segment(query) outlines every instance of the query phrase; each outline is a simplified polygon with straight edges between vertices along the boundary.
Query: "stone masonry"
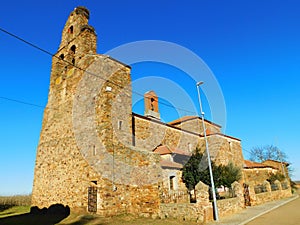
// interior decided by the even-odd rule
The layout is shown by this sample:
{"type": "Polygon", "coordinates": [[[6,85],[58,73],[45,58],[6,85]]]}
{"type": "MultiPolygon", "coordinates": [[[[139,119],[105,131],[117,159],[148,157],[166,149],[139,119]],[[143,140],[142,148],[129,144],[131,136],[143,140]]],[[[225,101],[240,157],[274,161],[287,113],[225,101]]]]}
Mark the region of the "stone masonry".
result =
{"type": "Polygon", "coordinates": [[[159,156],[150,152],[129,146],[127,141],[131,139],[131,101],[130,76],[130,67],[123,64],[107,56],[96,54],[96,41],[97,37],[93,27],[88,25],[89,11],[83,7],[78,7],[70,15],[63,30],[61,44],[57,53],[53,56],[48,101],[45,109],[41,133],[37,151],[32,198],[32,204],[41,208],[60,203],[68,206],[72,209],[86,211],[88,209],[101,215],[113,215],[127,213],[146,215],[157,214],[159,209],[157,175],[161,169],[159,165],[159,156]],[[96,190],[96,196],[91,195],[88,190],[96,190]]]}
{"type": "MultiPolygon", "coordinates": [[[[197,147],[205,151],[204,131],[206,132],[212,159],[218,164],[226,164],[232,162],[243,170],[244,164],[240,139],[221,134],[221,126],[205,120],[207,130],[203,131],[201,118],[194,116],[187,116],[168,123],[161,122],[160,117],[158,97],[153,90],[145,93],[145,116],[132,113],[131,67],[106,55],[97,54],[97,36],[93,27],[88,24],[90,13],[85,7],[77,7],[71,12],[63,29],[61,42],[58,50],[53,57],[47,106],[44,111],[41,134],[37,150],[32,197],[32,205],[41,208],[57,204],[67,205],[73,210],[84,212],[96,213],[103,216],[110,216],[128,213],[138,216],[167,218],[171,217],[194,220],[202,222],[212,220],[212,206],[208,198],[208,187],[200,182],[197,186],[196,191],[197,202],[193,204],[189,203],[188,193],[181,179],[183,161],[176,161],[190,156],[197,147]],[[168,196],[178,196],[170,202],[166,197],[163,201],[161,195],[168,196]],[[158,147],[160,151],[154,152],[158,147]]],[[[236,198],[217,203],[223,211],[219,214],[224,215],[236,212],[243,208],[243,197],[241,193],[241,183],[253,176],[253,171],[249,170],[240,182],[234,184],[238,194],[236,198]]],[[[287,191],[280,190],[281,196],[287,191]]]]}

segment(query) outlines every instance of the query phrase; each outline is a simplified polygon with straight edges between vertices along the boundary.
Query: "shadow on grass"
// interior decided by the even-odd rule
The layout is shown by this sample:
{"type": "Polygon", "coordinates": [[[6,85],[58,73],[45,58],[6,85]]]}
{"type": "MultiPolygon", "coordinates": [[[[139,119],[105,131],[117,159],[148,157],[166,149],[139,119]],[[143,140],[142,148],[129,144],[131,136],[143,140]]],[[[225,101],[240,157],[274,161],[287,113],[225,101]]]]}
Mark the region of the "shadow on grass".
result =
{"type": "Polygon", "coordinates": [[[9,216],[4,218],[0,218],[0,224],[3,225],[15,225],[19,224],[26,225],[53,225],[59,222],[64,219],[70,215],[70,209],[67,205],[65,208],[62,204],[57,204],[50,206],[47,210],[47,208],[40,209],[37,207],[32,207],[29,213],[13,216],[9,216]]]}
{"type": "MultiPolygon", "coordinates": [[[[93,221],[94,220],[96,219],[91,216],[84,216],[79,219],[81,220],[72,223],[68,223],[68,225],[83,225],[88,224],[88,223],[93,221]]],[[[97,223],[97,225],[105,225],[102,223],[97,223]]]]}
{"type": "Polygon", "coordinates": [[[2,212],[8,209],[14,207],[11,205],[0,205],[0,212],[2,212]]]}

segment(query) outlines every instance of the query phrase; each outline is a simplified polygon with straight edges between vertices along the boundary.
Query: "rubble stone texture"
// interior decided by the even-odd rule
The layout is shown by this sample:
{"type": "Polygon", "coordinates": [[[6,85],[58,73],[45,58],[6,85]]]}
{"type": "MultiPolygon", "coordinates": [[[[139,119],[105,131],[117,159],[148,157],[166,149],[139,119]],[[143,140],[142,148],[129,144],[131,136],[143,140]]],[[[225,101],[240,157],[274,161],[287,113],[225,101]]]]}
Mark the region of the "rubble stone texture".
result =
{"type": "MultiPolygon", "coordinates": [[[[32,205],[42,208],[57,204],[67,205],[73,210],[96,213],[105,216],[110,216],[128,213],[138,216],[157,218],[171,217],[202,222],[213,220],[212,205],[209,201],[208,187],[200,182],[196,188],[197,203],[193,204],[189,203],[189,197],[186,188],[181,179],[181,171],[177,168],[164,168],[160,162],[163,157],[152,151],[159,146],[167,146],[171,149],[177,149],[190,155],[197,148],[205,151],[204,131],[206,132],[212,159],[218,164],[226,164],[232,162],[243,170],[244,162],[240,140],[221,133],[221,126],[205,120],[207,131],[203,130],[201,118],[194,116],[187,116],[167,124],[160,121],[158,98],[154,92],[145,93],[145,116],[138,115],[132,112],[132,99],[130,67],[106,55],[96,54],[97,36],[93,27],[88,24],[89,12],[85,7],[77,7],[70,15],[62,32],[62,39],[57,53],[53,56],[48,101],[44,114],[41,133],[37,151],[32,198],[32,205]],[[174,183],[171,188],[170,177],[174,183]]],[[[237,212],[244,207],[241,184],[245,180],[250,182],[254,178],[255,169],[245,172],[243,180],[234,185],[238,197],[218,202],[221,216],[237,212]]],[[[262,202],[274,198],[288,196],[288,190],[281,190],[267,194],[255,195],[251,185],[250,192],[252,202],[262,202]]]]}
{"type": "Polygon", "coordinates": [[[59,203],[67,205],[74,210],[88,211],[88,188],[93,186],[97,187],[97,213],[104,216],[126,213],[149,215],[157,213],[159,208],[159,197],[157,175],[161,169],[159,165],[159,156],[150,152],[129,146],[126,141],[131,140],[131,103],[130,76],[130,67],[123,64],[107,56],[96,54],[96,43],[97,37],[93,28],[88,25],[89,11],[82,7],[78,7],[70,15],[63,30],[61,44],[57,53],[53,56],[48,101],[45,109],[41,133],[37,151],[32,198],[32,204],[41,208],[48,207],[53,204],[59,203]],[[85,125],[94,125],[89,127],[85,125]]]}

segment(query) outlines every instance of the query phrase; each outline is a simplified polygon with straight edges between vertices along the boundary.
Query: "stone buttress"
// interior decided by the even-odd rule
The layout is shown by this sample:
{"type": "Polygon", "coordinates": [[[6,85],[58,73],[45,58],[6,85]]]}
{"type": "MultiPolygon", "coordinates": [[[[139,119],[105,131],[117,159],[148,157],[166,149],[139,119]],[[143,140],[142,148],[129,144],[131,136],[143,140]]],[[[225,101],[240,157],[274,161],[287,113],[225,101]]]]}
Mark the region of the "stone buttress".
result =
{"type": "Polygon", "coordinates": [[[128,213],[143,215],[157,214],[159,207],[158,184],[158,174],[160,173],[159,156],[150,152],[131,147],[132,136],[131,131],[131,88],[130,67],[119,62],[105,55],[96,54],[96,46],[97,36],[93,27],[88,25],[89,11],[83,7],[77,7],[70,15],[63,30],[61,43],[57,52],[53,57],[48,100],[44,113],[41,133],[37,151],[32,198],[32,205],[40,207],[47,207],[58,203],[67,205],[73,210],[90,211],[104,216],[128,213]]]}

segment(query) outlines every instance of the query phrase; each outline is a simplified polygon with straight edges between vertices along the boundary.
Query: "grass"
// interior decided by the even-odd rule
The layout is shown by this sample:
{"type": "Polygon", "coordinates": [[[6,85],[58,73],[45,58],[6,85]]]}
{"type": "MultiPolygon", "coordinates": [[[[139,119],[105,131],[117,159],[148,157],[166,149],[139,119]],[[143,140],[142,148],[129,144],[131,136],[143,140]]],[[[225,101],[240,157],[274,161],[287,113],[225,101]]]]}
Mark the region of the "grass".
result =
{"type": "MultiPolygon", "coordinates": [[[[55,223],[55,225],[151,225],[195,225],[200,223],[172,219],[168,219],[160,220],[162,219],[141,218],[137,218],[131,215],[124,215],[107,218],[102,217],[97,215],[83,215],[79,214],[71,213],[67,218],[58,223],[55,223]]],[[[30,206],[14,206],[9,209],[0,212],[0,224],[1,222],[1,218],[11,218],[13,219],[3,224],[12,225],[18,224],[22,221],[22,225],[36,225],[41,223],[36,223],[37,220],[32,218],[26,220],[26,222],[19,216],[26,215],[30,210],[30,206]],[[17,218],[20,217],[20,219],[17,218]]]]}
{"type": "Polygon", "coordinates": [[[4,218],[8,216],[13,216],[22,214],[27,213],[29,213],[30,209],[30,206],[13,206],[1,212],[0,213],[0,218],[4,218]]]}
{"type": "Polygon", "coordinates": [[[195,225],[199,225],[199,223],[187,221],[178,220],[174,219],[161,219],[141,218],[137,218],[131,215],[125,215],[117,216],[109,218],[105,218],[95,215],[80,215],[72,214],[71,212],[71,215],[56,225],[151,225],[195,225]]]}
{"type": "Polygon", "coordinates": [[[45,218],[43,215],[35,215],[29,214],[30,210],[31,200],[31,195],[19,195],[15,196],[4,197],[0,196],[0,224],[11,225],[21,224],[24,225],[38,225],[42,224],[51,225],[149,225],[147,224],[156,225],[195,225],[200,223],[172,219],[168,219],[160,220],[162,219],[141,218],[137,218],[131,215],[123,215],[112,217],[106,218],[96,215],[90,215],[88,214],[84,215],[80,214],[72,213],[66,218],[57,223],[58,222],[48,222],[49,219],[51,220],[53,218],[45,218]]]}

